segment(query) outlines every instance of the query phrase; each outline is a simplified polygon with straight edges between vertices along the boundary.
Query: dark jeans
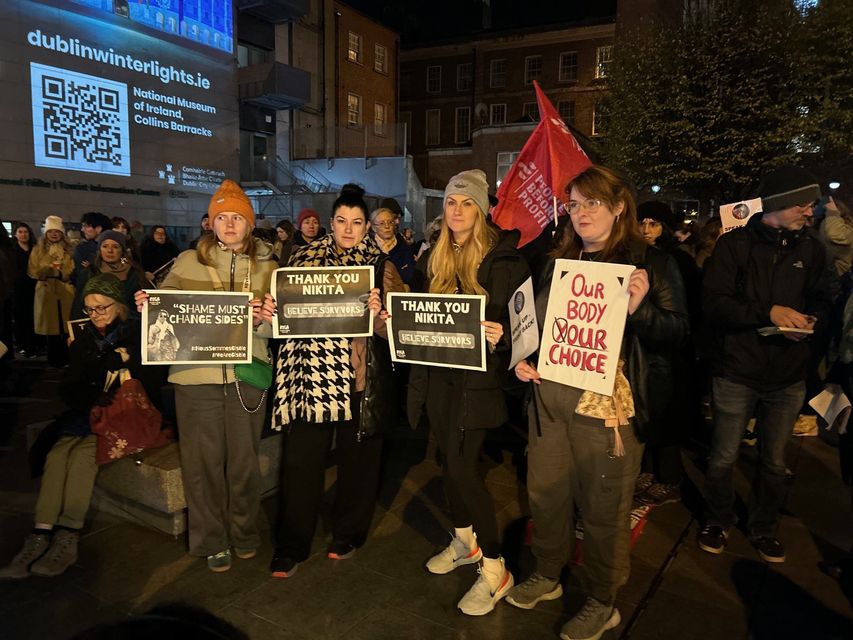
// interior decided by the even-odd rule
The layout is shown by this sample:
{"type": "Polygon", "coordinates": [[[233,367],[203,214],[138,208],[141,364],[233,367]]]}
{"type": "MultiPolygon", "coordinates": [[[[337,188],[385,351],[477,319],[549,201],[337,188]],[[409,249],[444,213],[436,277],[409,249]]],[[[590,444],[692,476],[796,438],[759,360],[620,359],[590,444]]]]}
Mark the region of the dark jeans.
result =
{"type": "Polygon", "coordinates": [[[305,560],[309,555],[319,513],[323,502],[326,461],[334,439],[338,467],[336,493],[332,516],[332,535],[334,539],[360,548],[365,542],[375,509],[383,439],[380,435],[357,440],[358,418],[353,420],[325,423],[309,423],[299,419],[290,426],[284,437],[278,498],[278,512],[275,536],[276,554],[300,561],[305,560]]]}
{"type": "Polygon", "coordinates": [[[736,523],[734,508],[733,468],[738,456],[740,442],[749,419],[755,415],[759,432],[760,460],[757,480],[753,483],[749,509],[748,534],[752,537],[773,535],[785,493],[785,468],[784,453],[804,398],[805,382],[798,382],[782,389],[762,392],[717,376],[713,381],[714,430],[711,453],[705,482],[706,518],[707,524],[729,528],[736,523]]]}
{"type": "Polygon", "coordinates": [[[637,439],[632,426],[618,427],[626,453],[621,456],[613,456],[616,428],[605,427],[602,420],[580,416],[574,413],[581,391],[545,380],[535,388],[536,407],[529,410],[529,442],[527,487],[534,527],[532,550],[537,562],[537,572],[556,580],[570,558],[575,538],[574,505],[579,507],[584,525],[583,557],[587,592],[602,602],[612,602],[619,588],[627,582],[630,570],[630,513],[633,501],[633,492],[643,453],[643,446],[637,439]]]}

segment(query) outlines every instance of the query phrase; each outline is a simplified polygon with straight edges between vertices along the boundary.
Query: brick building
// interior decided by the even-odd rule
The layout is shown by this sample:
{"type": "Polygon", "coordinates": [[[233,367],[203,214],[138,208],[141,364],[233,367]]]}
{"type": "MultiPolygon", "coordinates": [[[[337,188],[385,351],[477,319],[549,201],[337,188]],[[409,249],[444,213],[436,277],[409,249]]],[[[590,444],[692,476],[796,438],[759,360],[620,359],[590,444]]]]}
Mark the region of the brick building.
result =
{"type": "Polygon", "coordinates": [[[616,19],[612,18],[516,31],[486,32],[477,36],[423,45],[403,50],[400,55],[400,120],[408,127],[407,141],[417,174],[425,187],[442,190],[450,176],[461,170],[474,167],[484,169],[493,188],[506,173],[538,120],[538,113],[532,81],[537,80],[567,123],[584,135],[594,137],[601,135],[603,113],[599,103],[606,93],[606,81],[613,50],[616,19]]]}

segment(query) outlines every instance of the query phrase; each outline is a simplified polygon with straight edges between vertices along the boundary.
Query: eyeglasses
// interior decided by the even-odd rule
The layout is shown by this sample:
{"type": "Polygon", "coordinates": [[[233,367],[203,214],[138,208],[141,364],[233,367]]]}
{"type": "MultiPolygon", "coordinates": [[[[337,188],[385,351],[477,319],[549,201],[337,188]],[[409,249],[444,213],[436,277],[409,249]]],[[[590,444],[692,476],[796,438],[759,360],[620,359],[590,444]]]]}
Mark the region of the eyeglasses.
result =
{"type": "Polygon", "coordinates": [[[85,305],[82,310],[85,314],[90,316],[95,315],[100,316],[105,314],[107,310],[115,304],[111,302],[109,305],[90,307],[85,305]]]}
{"type": "Polygon", "coordinates": [[[595,212],[602,204],[601,200],[588,198],[582,201],[570,201],[565,207],[571,215],[577,213],[582,209],[588,212],[595,212]]]}

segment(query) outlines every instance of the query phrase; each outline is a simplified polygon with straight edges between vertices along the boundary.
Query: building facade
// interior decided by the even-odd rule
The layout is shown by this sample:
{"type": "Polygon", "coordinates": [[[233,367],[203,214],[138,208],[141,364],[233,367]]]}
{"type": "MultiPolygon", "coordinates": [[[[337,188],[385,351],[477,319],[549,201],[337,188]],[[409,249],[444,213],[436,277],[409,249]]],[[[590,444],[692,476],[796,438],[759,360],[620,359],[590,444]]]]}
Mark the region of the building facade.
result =
{"type": "Polygon", "coordinates": [[[426,188],[442,189],[450,177],[459,171],[474,167],[483,169],[494,188],[505,175],[539,118],[533,83],[538,82],[566,123],[583,135],[594,138],[602,135],[604,111],[601,102],[606,93],[606,84],[613,53],[615,20],[610,19],[594,24],[584,23],[513,32],[487,32],[475,38],[420,46],[401,51],[400,120],[407,128],[407,142],[418,176],[426,188]]]}

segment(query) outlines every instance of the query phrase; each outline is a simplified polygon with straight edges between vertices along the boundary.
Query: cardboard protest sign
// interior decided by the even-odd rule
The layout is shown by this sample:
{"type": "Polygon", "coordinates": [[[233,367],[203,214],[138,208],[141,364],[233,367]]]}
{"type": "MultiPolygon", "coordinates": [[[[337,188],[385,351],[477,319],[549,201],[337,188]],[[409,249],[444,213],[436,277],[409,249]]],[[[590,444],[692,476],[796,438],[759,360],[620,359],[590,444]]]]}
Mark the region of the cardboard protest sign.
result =
{"type": "Polygon", "coordinates": [[[721,205],[719,210],[723,233],[730,231],[733,229],[746,225],[751,216],[762,211],[762,202],[760,198],[742,201],[721,205]]]}
{"type": "Polygon", "coordinates": [[[536,316],[532,277],[526,280],[516,291],[509,302],[509,312],[512,347],[512,354],[509,369],[513,369],[518,362],[535,352],[539,347],[539,329],[536,316]]]}
{"type": "Polygon", "coordinates": [[[142,311],[142,364],[195,364],[204,363],[225,364],[248,363],[252,361],[251,338],[252,334],[251,293],[211,291],[147,290],[149,298],[142,311]]]}
{"type": "Polygon", "coordinates": [[[391,317],[388,322],[388,332],[392,361],[483,371],[486,371],[486,344],[481,323],[484,319],[485,296],[475,295],[401,293],[388,294],[388,307],[391,317]]]}
{"type": "Polygon", "coordinates": [[[538,370],[543,378],[566,385],[607,395],[612,395],[627,314],[629,277],[636,267],[628,265],[572,260],[557,260],[551,285],[538,364],[538,370]]]}
{"type": "Polygon", "coordinates": [[[273,273],[271,285],[277,304],[277,321],[273,323],[273,334],[275,338],[354,337],[370,336],[373,332],[373,315],[367,310],[367,302],[370,290],[374,287],[374,271],[372,266],[351,266],[347,267],[291,267],[278,269],[273,273]]]}

